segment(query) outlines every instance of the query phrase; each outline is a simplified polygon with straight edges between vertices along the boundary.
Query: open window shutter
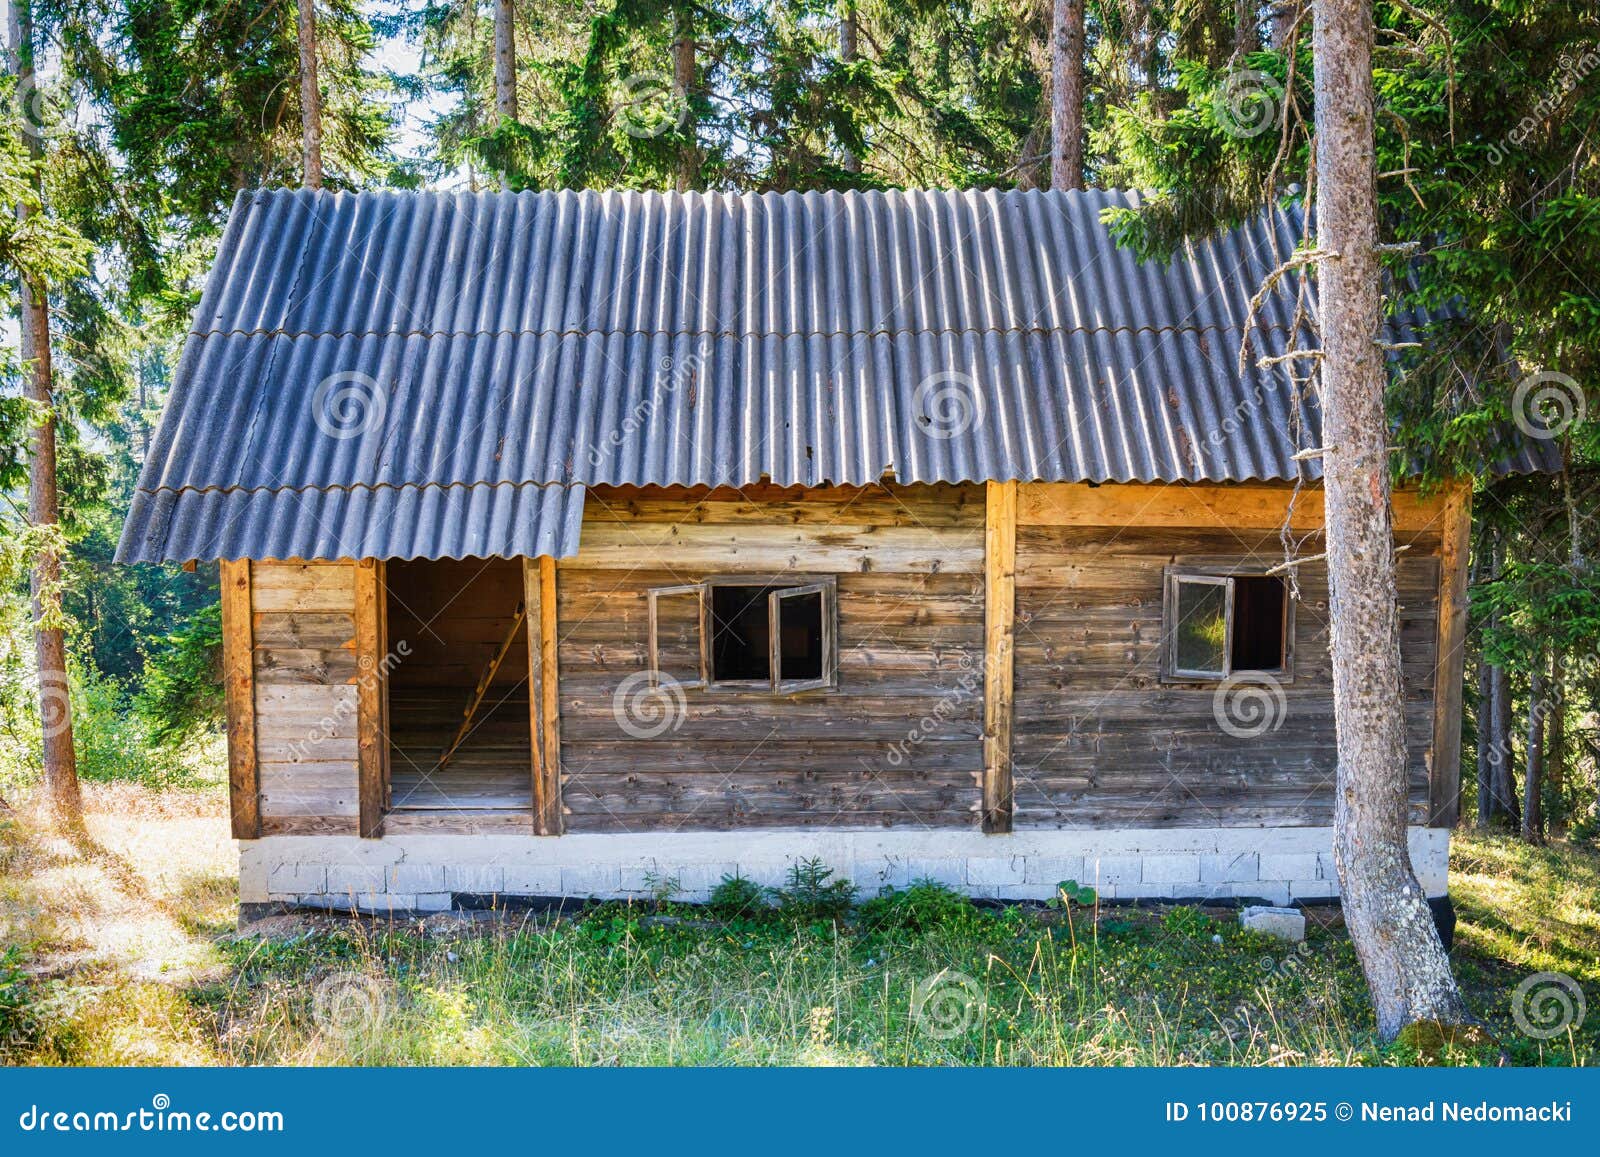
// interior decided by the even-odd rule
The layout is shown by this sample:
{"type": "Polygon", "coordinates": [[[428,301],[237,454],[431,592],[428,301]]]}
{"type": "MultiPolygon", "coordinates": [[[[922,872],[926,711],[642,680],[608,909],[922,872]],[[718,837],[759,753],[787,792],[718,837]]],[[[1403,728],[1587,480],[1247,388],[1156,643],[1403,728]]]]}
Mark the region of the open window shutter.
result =
{"type": "Polygon", "coordinates": [[[648,603],[649,665],[653,687],[669,678],[684,687],[702,687],[706,681],[702,589],[700,584],[651,588],[647,593],[648,603]]]}
{"type": "Polygon", "coordinates": [[[834,583],[821,582],[774,591],[769,597],[769,625],[771,678],[773,691],[787,693],[833,687],[836,668],[836,612],[834,583]],[[798,677],[784,671],[782,638],[787,613],[790,623],[814,597],[820,616],[819,630],[820,644],[820,673],[813,675],[809,672],[798,677]]]}
{"type": "Polygon", "coordinates": [[[1168,570],[1165,609],[1169,674],[1176,678],[1214,679],[1227,677],[1231,668],[1230,658],[1234,595],[1232,579],[1226,576],[1182,573],[1168,570]]]}
{"type": "Polygon", "coordinates": [[[1224,633],[1224,678],[1232,677],[1235,606],[1235,580],[1231,577],[1226,580],[1226,607],[1224,633]]]}

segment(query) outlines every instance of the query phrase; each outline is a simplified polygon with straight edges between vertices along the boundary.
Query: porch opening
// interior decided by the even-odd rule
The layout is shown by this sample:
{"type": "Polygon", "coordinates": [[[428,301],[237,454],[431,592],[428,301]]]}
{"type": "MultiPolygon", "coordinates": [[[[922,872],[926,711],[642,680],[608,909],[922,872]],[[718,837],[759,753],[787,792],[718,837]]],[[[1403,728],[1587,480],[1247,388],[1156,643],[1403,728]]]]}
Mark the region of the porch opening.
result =
{"type": "Polygon", "coordinates": [[[390,561],[387,568],[388,631],[392,646],[405,639],[410,649],[388,677],[391,812],[532,809],[528,627],[524,613],[524,581],[522,560],[492,559],[390,561]]]}

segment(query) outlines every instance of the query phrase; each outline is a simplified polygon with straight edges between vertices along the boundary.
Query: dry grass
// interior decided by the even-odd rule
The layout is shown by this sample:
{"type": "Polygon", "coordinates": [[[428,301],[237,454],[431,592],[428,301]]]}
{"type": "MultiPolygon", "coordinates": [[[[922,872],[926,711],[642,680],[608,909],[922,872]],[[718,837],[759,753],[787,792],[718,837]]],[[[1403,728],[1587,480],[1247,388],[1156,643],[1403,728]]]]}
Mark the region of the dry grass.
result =
{"type": "Polygon", "coordinates": [[[198,981],[225,976],[228,966],[215,941],[236,919],[237,862],[214,793],[164,793],[133,785],[85,785],[85,818],[81,828],[63,829],[26,810],[9,818],[0,834],[0,943],[27,946],[26,970],[39,1003],[31,1015],[54,1026],[36,1060],[94,1064],[208,1063],[219,1059],[199,1027],[186,991],[198,981]]]}
{"type": "MultiPolygon", "coordinates": [[[[88,787],[84,827],[64,833],[26,812],[0,825],[0,933],[12,964],[0,977],[0,1060],[49,1064],[983,1064],[1406,1064],[1416,1057],[1376,1045],[1355,959],[1334,911],[1313,909],[1313,934],[1303,955],[1241,932],[1228,914],[1117,909],[1079,915],[1069,928],[1056,913],[955,911],[924,930],[888,926],[656,920],[644,911],[613,906],[573,920],[473,922],[450,916],[392,923],[284,915],[235,935],[235,863],[219,793],[178,794],[122,785],[88,787]],[[958,1032],[933,1031],[919,996],[931,984],[955,995],[958,1032]],[[961,1004],[977,992],[978,1013],[961,1004]]],[[[1531,971],[1564,971],[1600,997],[1600,857],[1579,848],[1529,849],[1505,838],[1457,837],[1453,885],[1462,916],[1455,959],[1462,981],[1515,1063],[1593,1063],[1600,1040],[1600,1007],[1581,1031],[1543,1044],[1516,1033],[1510,1014],[1510,991],[1531,971]]],[[[1454,1058],[1484,1064],[1495,1053],[1454,1058]]]]}

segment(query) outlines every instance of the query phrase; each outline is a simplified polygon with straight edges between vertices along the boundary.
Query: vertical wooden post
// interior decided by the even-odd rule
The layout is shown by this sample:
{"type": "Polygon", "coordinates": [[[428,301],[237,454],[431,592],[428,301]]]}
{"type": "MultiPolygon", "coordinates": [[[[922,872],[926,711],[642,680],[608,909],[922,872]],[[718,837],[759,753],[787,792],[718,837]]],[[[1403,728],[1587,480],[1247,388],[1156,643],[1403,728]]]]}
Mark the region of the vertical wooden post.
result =
{"type": "Polygon", "coordinates": [[[251,563],[247,560],[220,563],[221,610],[223,641],[223,672],[227,717],[230,804],[232,836],[237,839],[256,839],[260,834],[260,807],[255,718],[253,658],[253,621],[251,563]]]}
{"type": "Polygon", "coordinates": [[[1011,757],[1013,710],[1017,482],[988,482],[986,493],[985,554],[984,763],[982,790],[982,826],[984,833],[1004,833],[1012,831],[1013,785],[1011,757]]]}
{"type": "Polygon", "coordinates": [[[388,787],[388,732],[386,724],[386,688],[384,683],[386,599],[383,561],[363,558],[355,563],[355,596],[358,786],[360,835],[364,838],[381,838],[388,787]]]}
{"type": "Polygon", "coordinates": [[[1467,609],[1467,569],[1470,547],[1472,490],[1470,481],[1452,482],[1441,516],[1440,576],[1438,593],[1436,650],[1433,681],[1434,711],[1432,754],[1429,771],[1429,826],[1447,828],[1455,825],[1459,810],[1461,733],[1467,609]]]}
{"type": "Polygon", "coordinates": [[[561,835],[564,825],[561,798],[560,764],[559,681],[556,572],[554,558],[543,556],[523,561],[529,647],[529,700],[532,758],[532,792],[535,834],[543,836],[561,835]]]}

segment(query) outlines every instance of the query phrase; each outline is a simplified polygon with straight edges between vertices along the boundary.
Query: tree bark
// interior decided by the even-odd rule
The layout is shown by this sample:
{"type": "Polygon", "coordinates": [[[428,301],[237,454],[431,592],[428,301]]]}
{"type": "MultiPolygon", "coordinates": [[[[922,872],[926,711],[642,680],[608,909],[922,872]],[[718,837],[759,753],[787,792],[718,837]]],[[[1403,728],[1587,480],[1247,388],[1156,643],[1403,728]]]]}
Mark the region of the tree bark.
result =
{"type": "Polygon", "coordinates": [[[495,0],[494,33],[494,63],[496,106],[499,117],[503,120],[517,121],[518,117],[513,0],[495,0]]]}
{"type": "MultiPolygon", "coordinates": [[[[76,766],[64,631],[59,625],[61,561],[52,538],[39,544],[29,578],[39,685],[45,796],[50,807],[62,818],[75,822],[81,815],[81,797],[76,766]]],[[[19,352],[25,367],[25,394],[44,417],[32,431],[29,463],[28,516],[31,528],[53,534],[59,524],[52,354],[47,290],[44,285],[24,275],[19,277],[19,352]]],[[[33,124],[35,75],[31,0],[11,0],[8,9],[8,36],[22,124],[33,124]]],[[[38,132],[24,132],[28,153],[35,166],[30,177],[36,195],[41,195],[44,151],[38,132]]],[[[14,212],[24,225],[36,212],[29,204],[19,203],[14,212]]]]}
{"type": "Polygon", "coordinates": [[[1494,773],[1494,815],[1507,817],[1508,827],[1515,828],[1520,825],[1520,815],[1513,767],[1514,751],[1511,737],[1514,708],[1508,670],[1502,665],[1494,668],[1492,673],[1494,696],[1493,703],[1496,738],[1494,773]]]}
{"type": "Polygon", "coordinates": [[[1494,769],[1492,759],[1494,747],[1493,720],[1493,690],[1492,667],[1481,653],[1478,660],[1476,721],[1477,727],[1477,796],[1476,825],[1483,829],[1489,825],[1493,812],[1493,779],[1494,769]]]}
{"type": "MultiPolygon", "coordinates": [[[[846,65],[852,64],[857,58],[858,26],[858,16],[854,0],[845,0],[841,3],[838,25],[838,38],[840,61],[846,65]]],[[[860,174],[862,170],[862,160],[851,150],[846,148],[844,152],[843,167],[846,172],[853,174],[860,174]]]]}
{"type": "Polygon", "coordinates": [[[318,76],[315,0],[298,0],[298,40],[301,98],[303,165],[303,186],[314,189],[322,189],[324,176],[322,156],[322,101],[318,76]]]}
{"type": "Polygon", "coordinates": [[[1294,26],[1296,16],[1299,10],[1300,0],[1279,0],[1273,6],[1271,12],[1271,41],[1273,49],[1281,52],[1287,48],[1290,33],[1294,26]]]}
{"type": "Polygon", "coordinates": [[[1255,51],[1259,48],[1259,0],[1235,0],[1235,20],[1232,56],[1235,60],[1247,53],[1255,51]]]}
{"type": "Polygon", "coordinates": [[[1083,188],[1083,80],[1085,25],[1084,0],[1053,0],[1051,44],[1052,72],[1052,146],[1051,187],[1058,190],[1083,188]]]}
{"type": "MultiPolygon", "coordinates": [[[[1486,655],[1486,641],[1493,624],[1492,614],[1479,625],[1480,640],[1477,664],[1477,696],[1475,719],[1477,731],[1476,748],[1477,797],[1476,826],[1481,829],[1489,827],[1493,814],[1494,753],[1495,749],[1493,668],[1486,655]]],[[[1485,526],[1476,552],[1472,584],[1482,583],[1486,570],[1492,574],[1497,551],[1498,530],[1485,526]]]]}
{"type": "Polygon", "coordinates": [[[1549,685],[1549,712],[1546,723],[1544,776],[1547,796],[1552,805],[1545,821],[1549,835],[1559,837],[1565,836],[1567,829],[1564,799],[1566,771],[1566,739],[1565,724],[1566,702],[1566,683],[1563,657],[1558,650],[1552,657],[1549,685]]]}
{"type": "Polygon", "coordinates": [[[675,187],[680,194],[693,189],[698,172],[697,124],[690,104],[694,89],[696,65],[696,46],[691,8],[681,1],[674,9],[674,40],[672,46],[673,72],[673,92],[675,100],[684,111],[683,124],[687,139],[682,148],[678,163],[675,187]]]}
{"type": "Polygon", "coordinates": [[[1331,598],[1331,647],[1338,756],[1334,842],[1345,920],[1370,990],[1381,1039],[1391,1041],[1412,1023],[1461,1024],[1470,1019],[1410,860],[1407,842],[1407,784],[1401,659],[1397,632],[1395,559],[1391,519],[1385,363],[1377,343],[1382,317],[1375,186],[1376,181],[1371,53],[1375,35],[1371,5],[1360,0],[1314,0],[1317,247],[1324,252],[1318,276],[1322,323],[1326,538],[1331,598]]]}
{"type": "Polygon", "coordinates": [[[1521,822],[1521,834],[1524,841],[1531,844],[1541,844],[1544,838],[1541,801],[1544,736],[1544,725],[1548,707],[1545,697],[1545,685],[1540,659],[1536,658],[1530,672],[1529,702],[1524,763],[1524,797],[1521,822]]]}

